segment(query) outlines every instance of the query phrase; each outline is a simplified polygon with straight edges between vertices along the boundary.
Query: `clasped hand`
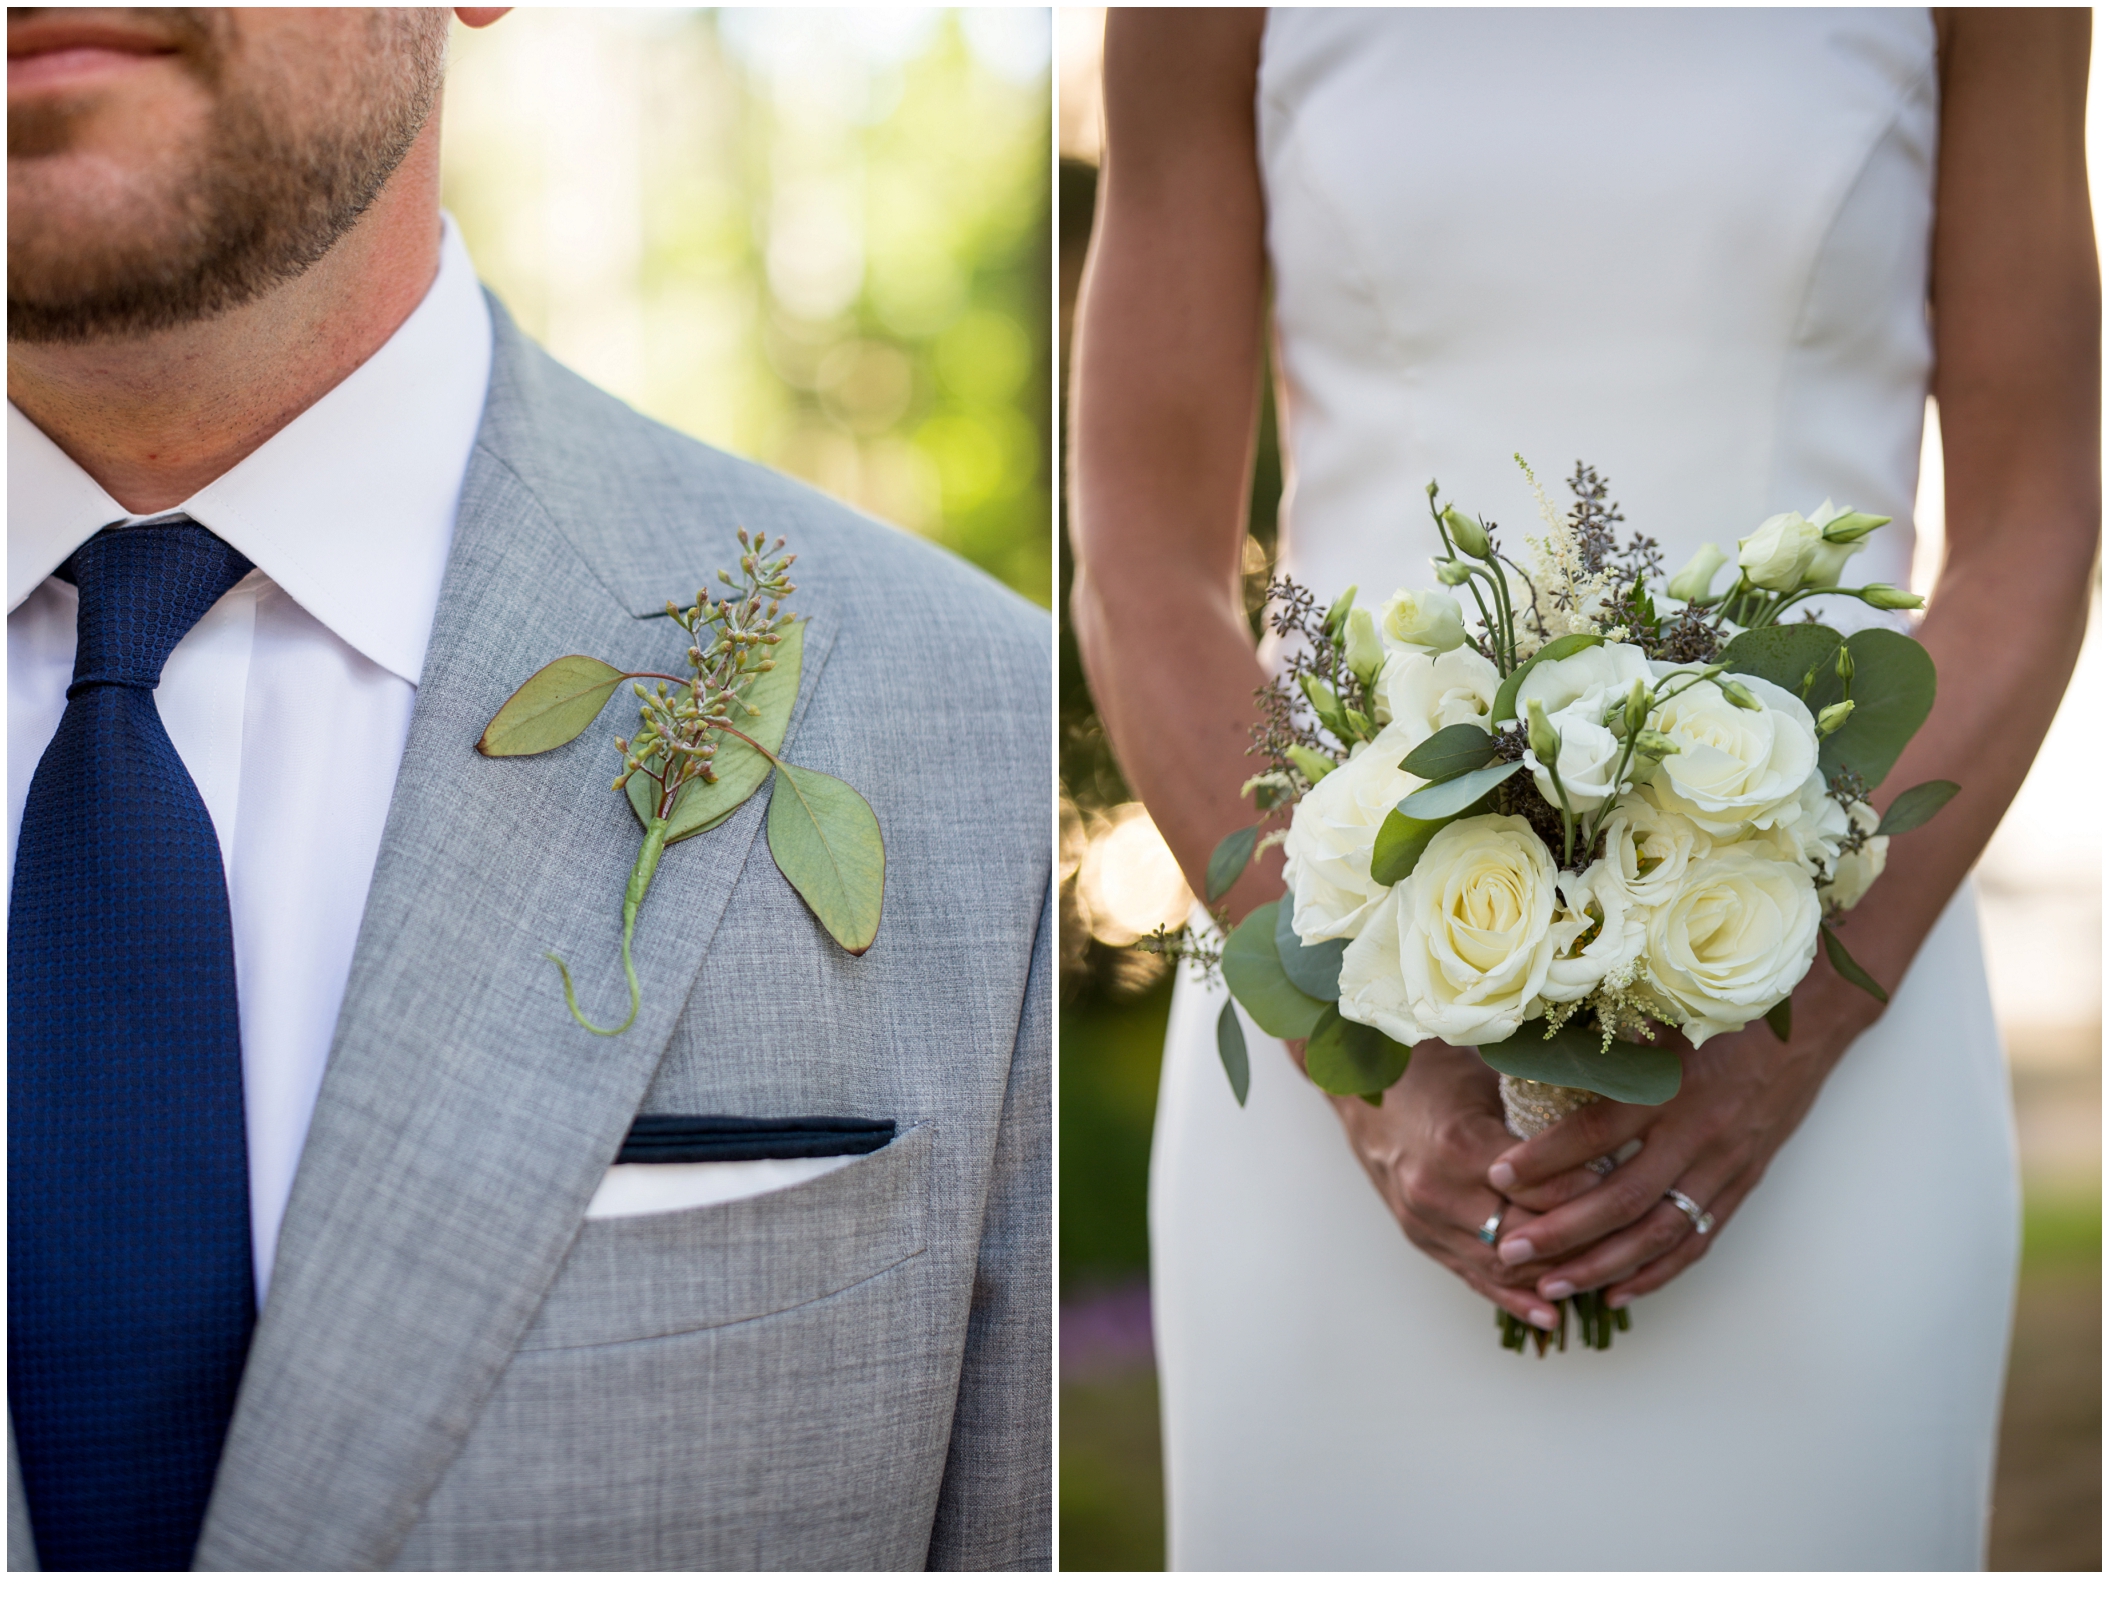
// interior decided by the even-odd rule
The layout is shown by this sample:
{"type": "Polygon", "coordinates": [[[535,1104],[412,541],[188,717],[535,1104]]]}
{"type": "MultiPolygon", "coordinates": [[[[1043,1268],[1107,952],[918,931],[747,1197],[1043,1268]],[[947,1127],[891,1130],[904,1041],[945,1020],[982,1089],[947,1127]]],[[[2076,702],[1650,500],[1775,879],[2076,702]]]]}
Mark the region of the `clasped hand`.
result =
{"type": "Polygon", "coordinates": [[[1659,1289],[1706,1253],[1807,1111],[1844,1042],[1824,1033],[1783,1045],[1760,1023],[1686,1051],[1679,1096],[1657,1107],[1600,1101],[1570,1115],[1533,1139],[1518,1142],[1505,1128],[1496,1077],[1472,1050],[1429,1041],[1416,1048],[1407,1072],[1375,1108],[1359,1098],[1333,1098],[1352,1147],[1410,1241],[1509,1313],[1543,1328],[1554,1325],[1557,1300],[1600,1288],[1614,1307],[1659,1289]],[[1666,1195],[1673,1187],[1707,1208],[1715,1224],[1706,1236],[1666,1195]],[[1587,1166],[1637,1140],[1640,1149],[1604,1176],[1587,1166]],[[1479,1230],[1498,1213],[1498,1242],[1490,1247],[1479,1230]]]}

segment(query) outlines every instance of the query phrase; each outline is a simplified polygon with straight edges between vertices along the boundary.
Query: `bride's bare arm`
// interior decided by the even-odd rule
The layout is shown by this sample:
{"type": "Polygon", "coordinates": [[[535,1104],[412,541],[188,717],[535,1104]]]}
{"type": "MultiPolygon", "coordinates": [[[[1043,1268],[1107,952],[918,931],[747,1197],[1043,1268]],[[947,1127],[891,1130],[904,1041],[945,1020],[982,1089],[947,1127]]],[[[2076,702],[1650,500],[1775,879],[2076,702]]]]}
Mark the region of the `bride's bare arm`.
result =
{"type": "MultiPolygon", "coordinates": [[[[1216,841],[1253,819],[1238,790],[1255,768],[1246,754],[1255,687],[1263,680],[1243,611],[1240,569],[1259,389],[1264,281],[1263,211],[1254,147],[1254,88],[1263,11],[1109,11],[1105,53],[1106,145],[1094,233],[1078,302],[1072,392],[1072,627],[1115,756],[1197,890],[1216,841]]],[[[1270,898],[1273,868],[1234,891],[1234,912],[1270,898]]]]}
{"type": "MultiPolygon", "coordinates": [[[[1246,754],[1255,688],[1264,680],[1244,615],[1239,571],[1257,409],[1264,307],[1264,221],[1253,121],[1262,12],[1111,10],[1106,35],[1106,156],[1074,340],[1071,524],[1076,568],[1070,615],[1098,708],[1125,776],[1148,807],[1196,889],[1216,841],[1253,820],[1238,791],[1256,765],[1246,754]]],[[[1505,1141],[1491,1075],[1472,1055],[1437,1046],[1420,1057],[1379,1108],[1336,1099],[1354,1150],[1411,1240],[1487,1296],[1528,1320],[1553,1319],[1528,1286],[1533,1270],[1501,1271],[1474,1230],[1502,1204],[1484,1174],[1505,1141]]],[[[1234,916],[1280,893],[1278,853],[1232,891],[1234,916]]]]}
{"type": "MultiPolygon", "coordinates": [[[[1881,981],[1898,981],[2020,787],[2071,674],[2087,619],[2100,525],[2100,284],[2083,158],[2089,13],[1979,10],[1943,15],[1940,159],[1932,263],[1936,380],[1945,461],[1947,550],[1933,601],[1918,635],[1940,670],[1938,705],[1877,799],[1923,780],[1948,777],[1965,787],[1935,823],[1893,843],[1886,873],[1843,930],[1855,957],[1881,981]]],[[[1541,1183],[1635,1134],[1648,1137],[1639,1158],[1519,1233],[1518,1258],[1566,1258],[1537,1283],[1547,1298],[1612,1282],[1614,1303],[1663,1285],[1708,1246],[1661,1194],[1673,1184],[1727,1218],[1807,1111],[1830,1067],[1880,1010],[1820,960],[1794,999],[1794,1041],[1782,1049],[1761,1026],[1715,1041],[1687,1060],[1687,1091],[1662,1111],[1603,1104],[1508,1152],[1490,1179],[1540,1206],[1571,1187],[1541,1194],[1541,1183]]]]}

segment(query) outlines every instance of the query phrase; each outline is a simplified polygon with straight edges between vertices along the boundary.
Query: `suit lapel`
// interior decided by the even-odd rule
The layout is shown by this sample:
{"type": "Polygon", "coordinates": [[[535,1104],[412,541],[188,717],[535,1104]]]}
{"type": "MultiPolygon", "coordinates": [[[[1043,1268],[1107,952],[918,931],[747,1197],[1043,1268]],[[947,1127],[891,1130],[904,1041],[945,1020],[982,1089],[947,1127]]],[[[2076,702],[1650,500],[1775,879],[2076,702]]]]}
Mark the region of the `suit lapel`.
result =
{"type": "MultiPolygon", "coordinates": [[[[617,1023],[628,1003],[618,960],[620,895],[642,836],[611,780],[613,717],[570,746],[540,757],[491,762],[471,749],[490,713],[531,671],[562,653],[589,652],[629,669],[677,668],[684,639],[669,621],[640,617],[700,582],[694,554],[730,552],[730,511],[643,509],[622,489],[622,466],[557,433],[564,378],[494,310],[499,338],[486,420],[469,470],[438,615],[331,1055],[277,1250],[274,1270],[197,1558],[199,1568],[385,1567],[459,1445],[556,1273],[652,1077],[750,851],[767,791],[720,828],[668,851],[638,923],[635,954],[643,1007],[626,1036],[597,1038],[571,1023],[548,951],[570,963],[588,1017],[617,1023]]],[[[825,605],[808,611],[801,716],[833,642],[825,605]]]]}

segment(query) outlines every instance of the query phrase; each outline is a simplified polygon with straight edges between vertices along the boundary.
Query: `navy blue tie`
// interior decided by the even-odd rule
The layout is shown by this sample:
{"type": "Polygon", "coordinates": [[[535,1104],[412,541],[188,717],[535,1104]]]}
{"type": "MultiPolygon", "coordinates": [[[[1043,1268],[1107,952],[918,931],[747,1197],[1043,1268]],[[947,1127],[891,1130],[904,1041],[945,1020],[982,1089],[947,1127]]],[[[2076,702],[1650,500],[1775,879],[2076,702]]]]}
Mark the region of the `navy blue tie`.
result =
{"type": "Polygon", "coordinates": [[[173,648],[252,564],[201,525],[184,523],[100,532],[57,572],[79,586],[78,646],[65,714],[32,779],[21,823],[8,918],[9,1406],[42,1567],[63,1570],[188,1570],[197,1541],[255,1318],[237,994],[230,910],[215,827],[157,712],[153,692],[173,648]]]}

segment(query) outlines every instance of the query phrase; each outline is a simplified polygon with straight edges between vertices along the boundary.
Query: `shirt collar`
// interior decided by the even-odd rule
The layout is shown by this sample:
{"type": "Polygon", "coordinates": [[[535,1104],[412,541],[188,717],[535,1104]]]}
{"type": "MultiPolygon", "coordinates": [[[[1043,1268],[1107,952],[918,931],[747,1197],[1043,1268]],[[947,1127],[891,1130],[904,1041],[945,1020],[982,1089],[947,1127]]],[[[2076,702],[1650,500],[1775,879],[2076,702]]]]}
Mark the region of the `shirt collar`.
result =
{"type": "MultiPolygon", "coordinates": [[[[381,348],[345,380],[179,509],[236,548],[314,617],[366,657],[412,684],[418,682],[438,600],[460,492],[487,394],[493,340],[489,312],[456,225],[446,218],[438,274],[421,303],[381,348]]],[[[133,518],[10,402],[8,409],[8,609],[11,613],[92,533],[133,518]]]]}

